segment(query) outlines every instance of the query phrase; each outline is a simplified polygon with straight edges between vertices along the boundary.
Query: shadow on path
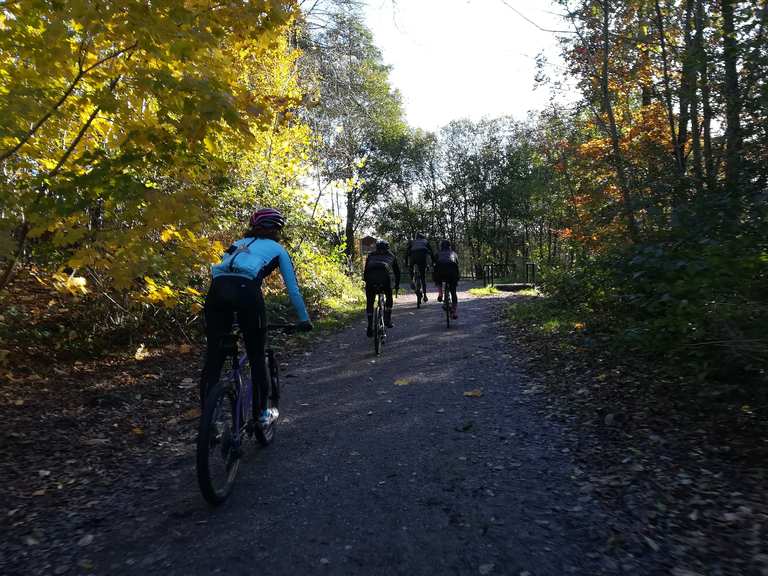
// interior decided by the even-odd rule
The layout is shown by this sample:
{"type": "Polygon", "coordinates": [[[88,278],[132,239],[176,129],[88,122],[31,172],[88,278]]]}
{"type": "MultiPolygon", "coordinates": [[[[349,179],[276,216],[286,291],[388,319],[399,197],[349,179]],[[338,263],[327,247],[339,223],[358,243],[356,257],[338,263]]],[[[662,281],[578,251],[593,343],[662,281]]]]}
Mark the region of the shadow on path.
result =
{"type": "Polygon", "coordinates": [[[284,367],[282,420],[275,443],[266,450],[253,449],[245,459],[232,498],[220,509],[208,510],[195,484],[193,446],[179,464],[181,471],[154,500],[138,502],[131,516],[113,524],[108,545],[96,562],[95,572],[107,574],[456,574],[528,574],[532,576],[602,573],[598,549],[607,542],[602,511],[571,479],[570,435],[537,414],[534,397],[524,392],[524,376],[514,369],[515,346],[504,337],[498,323],[507,296],[473,298],[463,291],[459,296],[459,321],[446,330],[442,309],[433,299],[418,311],[412,296],[397,299],[393,328],[381,357],[375,357],[362,320],[284,367]],[[481,397],[465,397],[464,391],[481,389],[481,397]]]}

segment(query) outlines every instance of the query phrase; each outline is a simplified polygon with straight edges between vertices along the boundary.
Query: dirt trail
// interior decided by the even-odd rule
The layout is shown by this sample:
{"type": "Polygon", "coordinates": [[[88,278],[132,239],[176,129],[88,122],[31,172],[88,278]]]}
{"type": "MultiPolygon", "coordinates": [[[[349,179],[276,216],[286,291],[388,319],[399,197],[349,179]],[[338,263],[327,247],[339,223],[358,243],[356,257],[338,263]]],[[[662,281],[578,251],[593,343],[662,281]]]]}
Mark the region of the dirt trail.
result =
{"type": "Polygon", "coordinates": [[[111,520],[99,532],[103,551],[92,563],[97,574],[372,574],[596,574],[606,570],[599,549],[606,542],[602,512],[588,494],[580,493],[571,478],[570,435],[537,415],[533,396],[524,393],[524,377],[512,365],[516,349],[503,335],[497,322],[506,296],[480,299],[460,292],[460,320],[447,331],[439,305],[432,300],[418,311],[411,297],[397,300],[393,329],[382,356],[375,358],[361,322],[313,349],[284,369],[284,400],[279,435],[271,448],[249,452],[229,502],[213,512],[206,507],[195,485],[192,450],[177,461],[177,473],[149,500],[136,501],[131,513],[111,520]],[[481,397],[465,397],[464,391],[482,389],[481,397]]]}

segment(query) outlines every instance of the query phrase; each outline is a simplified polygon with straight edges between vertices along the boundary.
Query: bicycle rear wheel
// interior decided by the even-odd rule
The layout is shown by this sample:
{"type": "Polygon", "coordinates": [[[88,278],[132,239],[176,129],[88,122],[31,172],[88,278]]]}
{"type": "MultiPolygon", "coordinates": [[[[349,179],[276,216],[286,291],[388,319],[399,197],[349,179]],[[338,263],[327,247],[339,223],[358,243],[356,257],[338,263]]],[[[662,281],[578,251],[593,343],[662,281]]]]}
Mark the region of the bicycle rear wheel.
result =
{"type": "Polygon", "coordinates": [[[446,283],[444,286],[444,308],[446,315],[446,328],[450,328],[450,323],[452,307],[452,298],[450,290],[450,286],[446,283]]]}
{"type": "Polygon", "coordinates": [[[200,420],[197,443],[197,473],[198,481],[203,497],[212,505],[219,505],[227,499],[233,487],[240,463],[242,431],[238,425],[237,412],[237,395],[233,386],[228,383],[223,384],[220,382],[206,395],[205,408],[200,420]]]}
{"type": "Polygon", "coordinates": [[[374,332],[373,336],[374,344],[374,350],[376,355],[380,355],[381,351],[381,345],[382,341],[381,332],[381,324],[382,326],[381,318],[382,314],[381,307],[377,306],[375,313],[374,324],[374,332]]]}
{"type": "Polygon", "coordinates": [[[415,283],[416,287],[415,292],[416,290],[417,302],[417,309],[420,308],[422,301],[422,282],[420,272],[417,272],[415,276],[416,280],[415,283]]]}
{"type": "Polygon", "coordinates": [[[277,423],[277,413],[279,406],[280,389],[278,365],[275,358],[273,350],[269,349],[266,353],[265,363],[268,386],[268,395],[267,407],[274,415],[267,426],[263,427],[257,424],[255,427],[255,434],[257,439],[261,445],[266,446],[270,444],[274,439],[277,423]]]}

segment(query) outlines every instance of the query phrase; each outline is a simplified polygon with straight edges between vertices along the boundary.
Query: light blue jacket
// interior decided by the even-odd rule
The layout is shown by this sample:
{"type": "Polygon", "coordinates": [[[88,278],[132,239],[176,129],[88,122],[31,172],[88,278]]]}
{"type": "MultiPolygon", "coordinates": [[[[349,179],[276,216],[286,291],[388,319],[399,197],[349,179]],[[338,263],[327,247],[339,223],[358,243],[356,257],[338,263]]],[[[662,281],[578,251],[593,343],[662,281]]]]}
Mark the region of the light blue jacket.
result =
{"type": "Polygon", "coordinates": [[[276,241],[265,238],[254,238],[246,237],[233,243],[223,256],[221,263],[213,265],[211,270],[213,278],[224,276],[236,276],[256,280],[259,284],[279,266],[289,297],[300,321],[308,321],[309,317],[303,299],[299,290],[293,266],[290,257],[285,249],[276,241]]]}

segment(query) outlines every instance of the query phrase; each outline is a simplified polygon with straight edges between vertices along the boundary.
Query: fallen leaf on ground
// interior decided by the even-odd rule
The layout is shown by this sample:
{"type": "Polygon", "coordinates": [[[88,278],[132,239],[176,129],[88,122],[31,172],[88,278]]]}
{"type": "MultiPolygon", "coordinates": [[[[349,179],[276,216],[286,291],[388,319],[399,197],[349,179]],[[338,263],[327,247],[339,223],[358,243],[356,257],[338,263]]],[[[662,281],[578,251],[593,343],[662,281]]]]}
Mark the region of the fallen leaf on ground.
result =
{"type": "Polygon", "coordinates": [[[190,420],[199,417],[201,412],[199,408],[193,408],[189,410],[188,410],[181,415],[181,418],[185,420],[190,420]]]}
{"type": "Polygon", "coordinates": [[[651,549],[656,552],[659,551],[659,546],[656,542],[649,538],[649,537],[645,536],[644,538],[646,542],[651,549]]]}
{"type": "Polygon", "coordinates": [[[133,427],[131,431],[134,434],[138,436],[142,436],[145,434],[144,430],[140,427],[133,427]]]}
{"type": "Polygon", "coordinates": [[[188,378],[184,378],[181,382],[180,387],[185,389],[194,387],[196,383],[195,383],[194,379],[187,377],[188,378]]]}
{"type": "Polygon", "coordinates": [[[463,395],[466,397],[480,397],[484,394],[483,393],[481,389],[472,389],[474,390],[464,391],[463,395]]]}
{"type": "Polygon", "coordinates": [[[133,357],[137,360],[141,360],[146,358],[150,355],[149,354],[147,350],[143,344],[141,344],[137,349],[133,357]]]}
{"type": "Polygon", "coordinates": [[[91,439],[86,439],[81,442],[84,444],[90,446],[94,446],[107,444],[111,441],[107,438],[89,438],[91,439]]]}
{"type": "Polygon", "coordinates": [[[82,547],[90,545],[93,541],[95,537],[91,534],[87,534],[81,538],[78,542],[78,545],[82,547]]]}
{"type": "Polygon", "coordinates": [[[410,379],[404,378],[399,378],[394,381],[394,384],[398,386],[403,386],[408,385],[412,382],[410,379]]]}

